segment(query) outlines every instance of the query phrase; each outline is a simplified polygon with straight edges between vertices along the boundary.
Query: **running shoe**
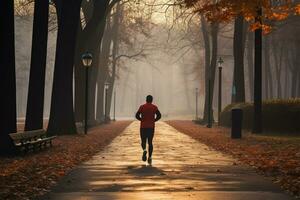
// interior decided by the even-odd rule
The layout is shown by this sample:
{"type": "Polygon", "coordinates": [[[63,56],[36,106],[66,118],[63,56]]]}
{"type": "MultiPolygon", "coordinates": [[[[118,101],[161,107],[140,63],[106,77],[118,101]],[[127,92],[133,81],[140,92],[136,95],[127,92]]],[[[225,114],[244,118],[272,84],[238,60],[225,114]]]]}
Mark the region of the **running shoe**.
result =
{"type": "Polygon", "coordinates": [[[147,151],[145,149],[143,152],[142,160],[145,162],[147,159],[147,151]]]}
{"type": "Polygon", "coordinates": [[[152,165],[152,157],[149,157],[148,160],[148,164],[151,165],[152,165]]]}

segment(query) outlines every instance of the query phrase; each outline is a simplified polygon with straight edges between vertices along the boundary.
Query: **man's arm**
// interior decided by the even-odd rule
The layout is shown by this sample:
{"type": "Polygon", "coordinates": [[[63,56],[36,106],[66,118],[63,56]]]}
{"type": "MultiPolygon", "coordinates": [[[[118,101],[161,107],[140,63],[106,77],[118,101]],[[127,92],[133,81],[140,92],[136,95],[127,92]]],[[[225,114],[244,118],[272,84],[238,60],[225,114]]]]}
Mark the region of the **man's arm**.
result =
{"type": "Polygon", "coordinates": [[[137,120],[141,121],[142,120],[141,116],[141,112],[139,111],[138,110],[135,116],[137,120]]]}
{"type": "Polygon", "coordinates": [[[155,114],[156,114],[155,122],[160,120],[161,118],[161,114],[159,110],[157,110],[155,114]]]}
{"type": "Polygon", "coordinates": [[[142,116],[142,106],[140,106],[138,110],[139,111],[137,111],[135,116],[137,120],[141,121],[142,119],[141,114],[142,116]]]}

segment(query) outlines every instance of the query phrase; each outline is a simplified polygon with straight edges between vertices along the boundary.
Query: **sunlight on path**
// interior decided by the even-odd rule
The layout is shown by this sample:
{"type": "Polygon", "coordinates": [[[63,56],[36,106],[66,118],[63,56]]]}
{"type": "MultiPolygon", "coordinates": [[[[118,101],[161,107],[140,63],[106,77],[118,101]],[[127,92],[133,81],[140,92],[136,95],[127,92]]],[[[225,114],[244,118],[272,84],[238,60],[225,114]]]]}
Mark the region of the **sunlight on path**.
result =
{"type": "Polygon", "coordinates": [[[289,196],[282,194],[278,188],[274,186],[267,180],[257,175],[249,168],[237,165],[234,159],[216,151],[179,132],[170,126],[163,122],[157,123],[154,142],[153,166],[147,166],[141,160],[141,152],[139,133],[139,122],[134,122],[103,151],[96,155],[89,161],[80,166],[64,178],[52,192],[42,199],[68,200],[99,199],[107,199],[120,200],[118,199],[139,200],[174,199],[203,199],[201,200],[230,199],[235,200],[239,199],[248,200],[248,199],[279,200],[290,199],[289,196]]]}

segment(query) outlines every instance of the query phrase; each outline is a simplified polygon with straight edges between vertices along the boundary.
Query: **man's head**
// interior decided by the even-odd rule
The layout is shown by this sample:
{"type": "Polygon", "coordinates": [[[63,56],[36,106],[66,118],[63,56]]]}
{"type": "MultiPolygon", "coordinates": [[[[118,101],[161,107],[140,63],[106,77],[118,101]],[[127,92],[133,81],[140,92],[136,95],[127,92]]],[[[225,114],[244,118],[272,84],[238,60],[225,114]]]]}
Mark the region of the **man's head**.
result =
{"type": "Polygon", "coordinates": [[[146,102],[148,103],[152,103],[153,99],[154,98],[150,95],[149,94],[146,98],[146,102]]]}

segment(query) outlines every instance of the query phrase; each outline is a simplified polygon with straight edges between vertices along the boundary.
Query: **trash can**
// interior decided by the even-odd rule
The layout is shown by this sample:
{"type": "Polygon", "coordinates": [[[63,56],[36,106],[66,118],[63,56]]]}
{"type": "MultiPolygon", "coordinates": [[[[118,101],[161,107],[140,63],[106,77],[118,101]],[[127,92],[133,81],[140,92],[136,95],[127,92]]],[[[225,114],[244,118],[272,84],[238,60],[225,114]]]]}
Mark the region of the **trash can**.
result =
{"type": "Polygon", "coordinates": [[[231,137],[233,139],[238,139],[242,138],[242,125],[243,113],[242,109],[238,108],[234,108],[233,110],[232,108],[232,120],[231,137]]]}

